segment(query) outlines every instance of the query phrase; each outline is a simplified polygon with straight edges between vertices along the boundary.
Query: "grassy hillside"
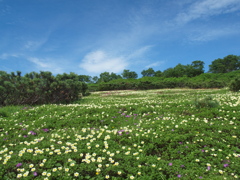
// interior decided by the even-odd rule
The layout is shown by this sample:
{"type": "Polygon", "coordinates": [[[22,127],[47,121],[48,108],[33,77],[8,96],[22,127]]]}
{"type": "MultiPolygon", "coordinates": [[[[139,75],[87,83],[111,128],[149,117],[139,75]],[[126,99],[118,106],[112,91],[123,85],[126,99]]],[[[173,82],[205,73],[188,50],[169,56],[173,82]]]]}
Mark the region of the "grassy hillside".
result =
{"type": "Polygon", "coordinates": [[[30,107],[8,106],[0,109],[0,178],[5,179],[89,179],[137,179],[141,180],[172,179],[239,179],[240,159],[239,125],[240,119],[240,98],[239,93],[234,93],[223,90],[160,89],[162,90],[130,91],[108,91],[96,92],[73,104],[63,105],[45,105],[30,107]]]}

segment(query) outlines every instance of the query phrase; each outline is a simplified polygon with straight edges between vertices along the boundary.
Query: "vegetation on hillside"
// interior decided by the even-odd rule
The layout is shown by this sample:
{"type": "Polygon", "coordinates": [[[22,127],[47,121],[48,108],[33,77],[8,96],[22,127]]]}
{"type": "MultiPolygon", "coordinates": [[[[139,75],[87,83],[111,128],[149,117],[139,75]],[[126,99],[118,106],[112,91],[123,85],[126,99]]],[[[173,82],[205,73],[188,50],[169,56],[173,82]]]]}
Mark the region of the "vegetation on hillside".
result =
{"type": "Polygon", "coordinates": [[[240,175],[239,170],[240,146],[239,142],[240,132],[238,128],[240,120],[240,94],[224,90],[163,89],[161,90],[129,91],[109,91],[95,92],[74,103],[66,105],[62,104],[53,104],[37,106],[8,106],[0,108],[0,176],[2,180],[13,179],[24,179],[29,180],[47,179],[73,180],[71,179],[93,180],[116,179],[114,180],[133,179],[144,180],[205,179],[210,180],[239,179],[240,175]]]}
{"type": "Polygon", "coordinates": [[[121,75],[111,72],[102,72],[99,77],[93,77],[85,75],[78,75],[72,72],[69,74],[66,73],[54,75],[50,72],[45,72],[41,71],[40,73],[32,72],[26,74],[22,76],[20,71],[9,73],[0,70],[0,106],[11,105],[21,105],[26,104],[31,105],[38,104],[61,103],[69,103],[79,99],[83,96],[89,94],[89,91],[123,90],[141,90],[152,89],[175,88],[191,88],[195,89],[200,88],[219,88],[228,87],[233,91],[239,91],[240,89],[239,79],[240,73],[240,56],[233,55],[229,55],[221,59],[216,59],[211,63],[209,72],[204,73],[204,62],[199,60],[194,61],[190,64],[186,65],[179,64],[172,68],[168,68],[162,72],[160,70],[155,71],[151,68],[141,71],[142,77],[138,79],[138,75],[136,72],[124,69],[121,75]]]}

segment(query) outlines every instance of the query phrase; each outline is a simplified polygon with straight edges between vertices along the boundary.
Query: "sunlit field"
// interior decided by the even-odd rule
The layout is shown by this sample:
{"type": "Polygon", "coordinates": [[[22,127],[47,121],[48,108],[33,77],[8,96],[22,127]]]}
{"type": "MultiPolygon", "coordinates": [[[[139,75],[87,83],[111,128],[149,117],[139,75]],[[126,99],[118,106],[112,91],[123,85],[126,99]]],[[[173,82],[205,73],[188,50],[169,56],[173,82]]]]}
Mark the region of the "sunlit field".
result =
{"type": "Polygon", "coordinates": [[[18,107],[0,107],[0,179],[8,180],[13,179],[67,179],[90,179],[94,180],[113,179],[137,179],[142,180],[187,179],[191,180],[200,179],[216,180],[227,179],[240,179],[240,132],[239,128],[240,118],[240,98],[239,93],[233,93],[225,89],[217,90],[163,89],[159,90],[133,91],[113,91],[95,92],[77,102],[66,105],[49,105],[18,107]],[[206,97],[211,97],[217,105],[212,107],[204,106],[198,107],[195,103],[206,97]]]}

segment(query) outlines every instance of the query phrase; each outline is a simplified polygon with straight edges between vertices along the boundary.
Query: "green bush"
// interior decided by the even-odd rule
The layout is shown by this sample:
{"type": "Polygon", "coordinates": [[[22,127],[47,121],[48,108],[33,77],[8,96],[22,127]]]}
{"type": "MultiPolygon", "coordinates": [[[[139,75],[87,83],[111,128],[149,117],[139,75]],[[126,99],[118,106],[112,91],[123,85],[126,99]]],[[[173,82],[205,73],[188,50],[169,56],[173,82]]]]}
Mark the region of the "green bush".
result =
{"type": "Polygon", "coordinates": [[[240,76],[236,76],[238,77],[234,77],[236,78],[234,79],[230,82],[229,89],[232,91],[236,92],[240,90],[240,76]]]}
{"type": "MultiPolygon", "coordinates": [[[[181,77],[168,77],[170,78],[162,77],[144,77],[137,79],[118,79],[107,82],[103,82],[98,84],[95,84],[95,89],[100,91],[115,90],[142,90],[153,89],[174,88],[190,88],[194,89],[203,88],[223,88],[228,86],[231,79],[235,77],[240,75],[240,70],[236,71],[227,73],[204,73],[194,77],[189,77],[185,76],[181,77]]],[[[92,88],[92,84],[90,87],[92,88]]]]}
{"type": "Polygon", "coordinates": [[[31,105],[35,104],[58,103],[68,103],[77,100],[82,97],[79,95],[87,95],[88,86],[83,82],[81,82],[80,78],[81,77],[74,73],[66,74],[66,73],[53,76],[51,72],[45,72],[41,71],[40,73],[33,72],[29,73],[24,76],[21,76],[21,72],[17,72],[17,74],[13,73],[9,74],[3,71],[0,71],[0,90],[1,94],[0,101],[0,106],[13,105],[24,105],[26,104],[31,105]]]}
{"type": "Polygon", "coordinates": [[[200,99],[196,99],[194,100],[194,104],[196,108],[214,108],[220,105],[219,104],[216,100],[214,100],[212,96],[207,96],[204,98],[200,99]]]}

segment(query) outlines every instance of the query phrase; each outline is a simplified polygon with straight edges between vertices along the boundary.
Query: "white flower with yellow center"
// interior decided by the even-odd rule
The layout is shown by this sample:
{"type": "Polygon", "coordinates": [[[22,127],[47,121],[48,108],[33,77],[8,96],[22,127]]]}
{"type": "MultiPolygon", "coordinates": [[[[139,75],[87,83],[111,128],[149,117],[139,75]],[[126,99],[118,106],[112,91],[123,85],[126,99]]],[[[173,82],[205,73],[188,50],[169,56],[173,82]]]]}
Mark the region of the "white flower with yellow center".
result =
{"type": "Polygon", "coordinates": [[[106,175],[105,178],[108,179],[111,177],[108,175],[106,175]]]}
{"type": "Polygon", "coordinates": [[[77,172],[73,174],[75,175],[73,176],[78,177],[79,175],[79,173],[77,172]]]}

